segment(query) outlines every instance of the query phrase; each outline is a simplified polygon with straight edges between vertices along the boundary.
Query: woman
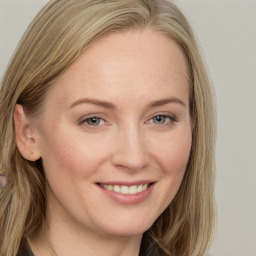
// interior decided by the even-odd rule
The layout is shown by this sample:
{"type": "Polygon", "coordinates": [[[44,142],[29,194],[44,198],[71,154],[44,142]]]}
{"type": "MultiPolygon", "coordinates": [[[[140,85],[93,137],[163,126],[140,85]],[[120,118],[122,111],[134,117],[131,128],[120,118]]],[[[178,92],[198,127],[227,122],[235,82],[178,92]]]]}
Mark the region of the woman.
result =
{"type": "Polygon", "coordinates": [[[0,137],[1,141],[0,162],[1,172],[8,181],[0,196],[0,255],[12,256],[21,255],[111,255],[156,255],[199,256],[205,254],[213,237],[215,221],[214,186],[214,112],[211,89],[193,34],[185,18],[175,5],[166,0],[129,0],[125,1],[79,0],[57,1],[49,2],[37,16],[25,34],[3,78],[0,97],[0,137]]]}

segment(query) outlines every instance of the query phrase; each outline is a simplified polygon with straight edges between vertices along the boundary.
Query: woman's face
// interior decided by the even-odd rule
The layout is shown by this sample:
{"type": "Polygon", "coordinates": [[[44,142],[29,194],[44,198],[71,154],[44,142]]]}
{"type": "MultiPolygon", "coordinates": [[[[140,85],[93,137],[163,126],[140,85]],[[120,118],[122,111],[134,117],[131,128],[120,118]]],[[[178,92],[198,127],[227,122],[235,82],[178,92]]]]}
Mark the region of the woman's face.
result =
{"type": "Polygon", "coordinates": [[[191,145],[191,129],[189,111],[189,96],[188,73],[183,55],[174,42],[159,33],[148,31],[134,31],[111,34],[100,39],[81,55],[56,82],[49,90],[43,106],[42,115],[36,126],[36,142],[42,159],[48,186],[47,193],[48,213],[52,222],[56,220],[66,226],[100,234],[125,235],[141,234],[148,229],[174,198],[182,181],[190,153],[191,145]]]}

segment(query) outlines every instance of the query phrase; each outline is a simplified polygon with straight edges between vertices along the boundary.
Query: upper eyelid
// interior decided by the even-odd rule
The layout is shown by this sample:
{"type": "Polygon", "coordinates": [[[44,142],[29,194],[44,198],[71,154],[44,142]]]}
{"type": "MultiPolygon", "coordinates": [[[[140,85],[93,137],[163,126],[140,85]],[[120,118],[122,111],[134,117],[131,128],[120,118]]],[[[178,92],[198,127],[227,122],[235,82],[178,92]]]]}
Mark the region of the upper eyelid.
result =
{"type": "Polygon", "coordinates": [[[155,113],[148,118],[148,120],[149,120],[157,116],[164,116],[172,118],[176,120],[177,120],[177,116],[174,114],[170,112],[158,112],[156,113],[155,113]]]}
{"type": "Polygon", "coordinates": [[[158,115],[154,116],[147,121],[145,122],[148,123],[149,122],[154,118],[158,116],[163,116],[161,117],[169,118],[171,122],[175,122],[178,120],[176,118],[170,115],[158,115]]]}
{"type": "Polygon", "coordinates": [[[88,119],[92,118],[96,118],[104,120],[106,122],[107,122],[104,117],[103,118],[101,114],[88,114],[90,115],[85,115],[80,118],[79,117],[78,123],[81,122],[82,122],[88,119]]]}

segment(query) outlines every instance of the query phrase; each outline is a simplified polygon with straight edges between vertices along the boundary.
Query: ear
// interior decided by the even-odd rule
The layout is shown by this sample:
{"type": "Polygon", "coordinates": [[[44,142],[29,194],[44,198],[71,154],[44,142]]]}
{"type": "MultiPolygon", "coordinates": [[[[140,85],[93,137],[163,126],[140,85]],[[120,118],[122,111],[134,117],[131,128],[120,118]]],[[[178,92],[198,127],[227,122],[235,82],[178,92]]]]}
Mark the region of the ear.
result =
{"type": "Polygon", "coordinates": [[[40,157],[39,149],[38,145],[38,141],[36,137],[36,134],[34,126],[32,124],[31,120],[29,120],[24,111],[24,109],[22,105],[17,104],[15,107],[14,112],[15,131],[16,139],[16,143],[19,151],[24,158],[31,161],[35,161],[39,159],[40,157]]]}

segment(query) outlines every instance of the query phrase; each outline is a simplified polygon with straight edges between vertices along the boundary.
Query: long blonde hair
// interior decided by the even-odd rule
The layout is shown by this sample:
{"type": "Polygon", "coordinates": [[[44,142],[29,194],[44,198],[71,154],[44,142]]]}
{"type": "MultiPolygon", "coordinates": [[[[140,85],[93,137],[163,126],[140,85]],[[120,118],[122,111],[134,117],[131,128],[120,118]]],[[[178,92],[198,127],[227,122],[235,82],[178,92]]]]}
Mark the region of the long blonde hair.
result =
{"type": "Polygon", "coordinates": [[[177,43],[185,56],[190,73],[190,103],[191,119],[193,123],[193,134],[192,149],[185,176],[181,186],[176,196],[170,205],[156,221],[149,231],[151,235],[158,244],[168,255],[177,256],[202,256],[207,250],[214,235],[216,218],[214,193],[215,171],[215,158],[214,154],[215,136],[215,117],[212,90],[196,41],[187,20],[176,6],[168,0],[52,0],[39,13],[33,21],[24,35],[11,61],[2,81],[0,91],[0,172],[8,176],[9,184],[0,194],[0,256],[16,256],[19,247],[22,240],[37,233],[42,229],[45,219],[46,201],[44,172],[40,160],[36,162],[31,162],[23,158],[16,147],[13,114],[14,108],[17,103],[22,104],[26,109],[28,115],[33,116],[40,114],[41,104],[48,89],[87,47],[104,34],[131,29],[142,29],[149,28],[164,34],[177,43]]]}

